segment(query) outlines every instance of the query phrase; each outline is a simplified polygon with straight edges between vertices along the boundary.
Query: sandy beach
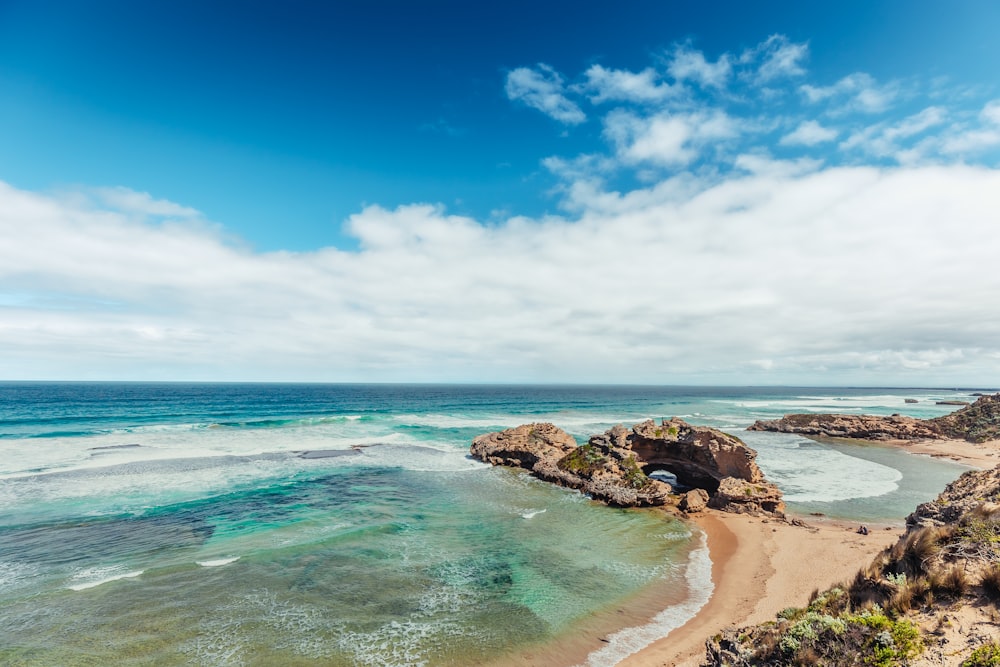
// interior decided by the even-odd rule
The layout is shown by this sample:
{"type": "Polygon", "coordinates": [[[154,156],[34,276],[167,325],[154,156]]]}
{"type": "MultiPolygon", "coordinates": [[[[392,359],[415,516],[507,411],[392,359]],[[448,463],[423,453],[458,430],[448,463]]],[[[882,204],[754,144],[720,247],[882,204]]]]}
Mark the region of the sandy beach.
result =
{"type": "MultiPolygon", "coordinates": [[[[618,664],[627,667],[689,667],[698,665],[704,657],[704,641],[726,627],[760,623],[772,619],[782,608],[806,605],[811,592],[817,588],[821,590],[851,578],[882,549],[894,543],[904,529],[902,524],[869,526],[869,535],[857,533],[858,524],[813,517],[801,517],[809,526],[802,527],[772,520],[709,510],[692,517],[693,523],[706,533],[712,563],[712,577],[715,587],[710,601],[688,623],[618,664]]],[[[916,454],[946,458],[980,469],[996,466],[1000,452],[1000,441],[977,444],[954,440],[914,443],[894,443],[916,454]]]]}

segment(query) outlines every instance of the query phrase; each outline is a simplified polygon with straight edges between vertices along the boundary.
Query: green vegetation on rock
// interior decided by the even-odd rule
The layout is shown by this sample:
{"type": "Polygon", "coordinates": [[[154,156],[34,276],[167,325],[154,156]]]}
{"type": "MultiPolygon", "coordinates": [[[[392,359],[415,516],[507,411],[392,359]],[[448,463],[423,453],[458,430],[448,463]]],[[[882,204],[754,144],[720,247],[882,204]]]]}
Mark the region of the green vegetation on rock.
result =
{"type": "Polygon", "coordinates": [[[598,448],[589,444],[585,444],[572,451],[558,461],[558,467],[563,470],[577,474],[586,476],[590,476],[598,470],[604,467],[608,460],[604,453],[598,448]]]}

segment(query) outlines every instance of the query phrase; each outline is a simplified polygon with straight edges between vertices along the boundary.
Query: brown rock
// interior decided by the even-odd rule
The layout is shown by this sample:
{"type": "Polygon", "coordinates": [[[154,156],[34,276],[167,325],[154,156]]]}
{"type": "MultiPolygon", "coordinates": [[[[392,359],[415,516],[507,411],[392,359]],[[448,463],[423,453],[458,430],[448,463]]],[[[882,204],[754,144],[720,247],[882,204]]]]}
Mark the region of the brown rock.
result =
{"type": "Polygon", "coordinates": [[[783,516],[785,508],[781,491],[774,485],[765,481],[755,482],[750,482],[732,477],[727,477],[721,481],[718,489],[709,502],[710,507],[733,513],[759,515],[763,514],[783,516]]]}
{"type": "Polygon", "coordinates": [[[809,436],[820,436],[872,440],[916,440],[941,439],[945,437],[937,426],[924,420],[896,415],[890,417],[863,415],[826,414],[792,414],[776,420],[758,420],[747,430],[792,433],[809,436]]]}
{"type": "Polygon", "coordinates": [[[666,504],[673,489],[669,484],[647,477],[642,470],[642,464],[628,448],[615,446],[616,441],[627,444],[619,434],[626,431],[621,426],[579,448],[573,438],[553,425],[545,423],[524,425],[500,432],[483,435],[474,439],[471,450],[473,457],[495,465],[507,465],[525,468],[541,479],[579,490],[615,506],[649,506],[666,504]]]}
{"type": "Polygon", "coordinates": [[[687,513],[696,513],[702,511],[707,507],[709,499],[709,493],[703,489],[697,488],[683,494],[678,505],[679,509],[687,513]]]}
{"type": "Polygon", "coordinates": [[[577,443],[573,437],[550,423],[533,423],[502,431],[478,436],[473,440],[471,451],[473,457],[492,464],[513,466],[531,469],[538,461],[553,458],[560,458],[577,447],[577,443]]]}
{"type": "Polygon", "coordinates": [[[629,440],[632,450],[651,467],[667,469],[677,475],[679,483],[688,486],[705,488],[713,492],[720,481],[727,477],[734,477],[753,482],[763,481],[765,477],[755,462],[757,453],[737,438],[712,428],[693,426],[676,417],[658,424],[651,420],[635,425],[629,440]]]}
{"type": "Polygon", "coordinates": [[[981,396],[972,406],[962,402],[938,402],[966,406],[950,414],[927,420],[895,415],[889,417],[865,415],[821,414],[791,414],[776,420],[760,420],[751,425],[747,430],[792,433],[808,436],[819,436],[871,440],[900,440],[909,441],[943,439],[962,439],[977,443],[1000,438],[1000,394],[981,396]]]}
{"type": "Polygon", "coordinates": [[[693,426],[677,418],[657,424],[650,419],[629,429],[618,425],[602,434],[592,436],[586,445],[577,447],[572,437],[551,424],[531,424],[477,437],[472,443],[471,456],[496,465],[508,465],[526,468],[539,478],[582,491],[615,506],[664,505],[673,489],[670,485],[646,476],[651,471],[664,469],[674,473],[680,484],[696,489],[682,500],[687,511],[698,511],[706,505],[743,513],[782,515],[784,508],[779,489],[767,482],[755,462],[756,452],[737,438],[711,428],[693,426]],[[751,492],[746,493],[743,487],[715,498],[723,484],[750,483],[751,492]]]}

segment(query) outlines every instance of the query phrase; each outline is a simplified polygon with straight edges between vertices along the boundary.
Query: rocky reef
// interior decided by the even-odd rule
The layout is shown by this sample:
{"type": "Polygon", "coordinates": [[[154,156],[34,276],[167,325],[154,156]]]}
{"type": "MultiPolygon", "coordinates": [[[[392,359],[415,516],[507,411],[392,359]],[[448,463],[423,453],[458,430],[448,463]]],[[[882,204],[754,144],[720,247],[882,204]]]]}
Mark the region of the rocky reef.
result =
{"type": "Polygon", "coordinates": [[[959,439],[977,443],[1000,439],[1000,394],[980,396],[974,403],[945,416],[927,420],[898,415],[884,416],[833,414],[791,414],[775,420],[758,420],[747,430],[791,433],[809,436],[819,436],[881,441],[894,440],[910,441],[952,439],[959,439]]]}
{"type": "Polygon", "coordinates": [[[886,549],[851,579],[823,592],[816,591],[805,607],[784,609],[773,621],[754,626],[727,629],[706,641],[705,666],[770,665],[909,665],[915,667],[935,665],[996,665],[1000,660],[997,626],[1000,615],[1000,469],[967,472],[947,487],[936,500],[919,506],[907,519],[908,529],[894,545],[886,549]]]}
{"type": "Polygon", "coordinates": [[[585,492],[595,498],[617,506],[654,506],[677,502],[682,511],[695,512],[707,506],[731,512],[761,515],[782,516],[785,509],[780,490],[766,480],[755,461],[756,452],[737,438],[714,429],[693,426],[677,418],[657,423],[649,419],[628,429],[620,425],[592,437],[580,447],[571,436],[550,423],[530,424],[479,436],[473,440],[470,455],[487,463],[525,468],[539,478],[585,492]],[[675,497],[672,485],[648,476],[658,470],[670,471],[676,478],[679,486],[691,489],[681,498],[675,497]]]}

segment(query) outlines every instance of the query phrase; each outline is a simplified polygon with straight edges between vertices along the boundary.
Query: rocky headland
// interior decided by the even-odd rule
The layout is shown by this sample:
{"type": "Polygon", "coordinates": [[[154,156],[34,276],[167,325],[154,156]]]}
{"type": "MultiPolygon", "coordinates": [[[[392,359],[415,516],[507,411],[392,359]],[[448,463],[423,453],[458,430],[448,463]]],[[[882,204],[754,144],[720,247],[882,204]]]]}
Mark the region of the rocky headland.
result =
{"type": "Polygon", "coordinates": [[[602,434],[591,436],[586,444],[578,446],[573,437],[550,423],[530,424],[479,436],[472,441],[471,456],[492,464],[524,468],[540,479],[583,491],[596,499],[618,506],[654,506],[675,504],[684,512],[698,512],[706,506],[734,513],[773,516],[784,516],[781,490],[767,481],[755,461],[757,453],[737,438],[712,428],[694,426],[675,418],[657,423],[650,419],[628,429],[620,424],[602,434]],[[656,470],[666,470],[674,475],[683,494],[677,494],[672,485],[649,476],[656,470]]]}
{"type": "Polygon", "coordinates": [[[961,665],[967,667],[998,664],[1000,657],[1000,469],[966,472],[933,501],[920,506],[907,519],[907,531],[852,578],[826,590],[814,592],[806,606],[785,608],[774,620],[757,625],[724,630],[707,640],[703,666],[756,665],[909,665],[915,667],[935,665],[961,665]]]}
{"type": "Polygon", "coordinates": [[[801,435],[883,441],[965,440],[974,444],[1000,439],[1000,393],[981,396],[974,403],[945,416],[925,420],[899,415],[886,416],[831,414],[790,414],[775,420],[758,420],[747,430],[792,433],[801,435]]]}

